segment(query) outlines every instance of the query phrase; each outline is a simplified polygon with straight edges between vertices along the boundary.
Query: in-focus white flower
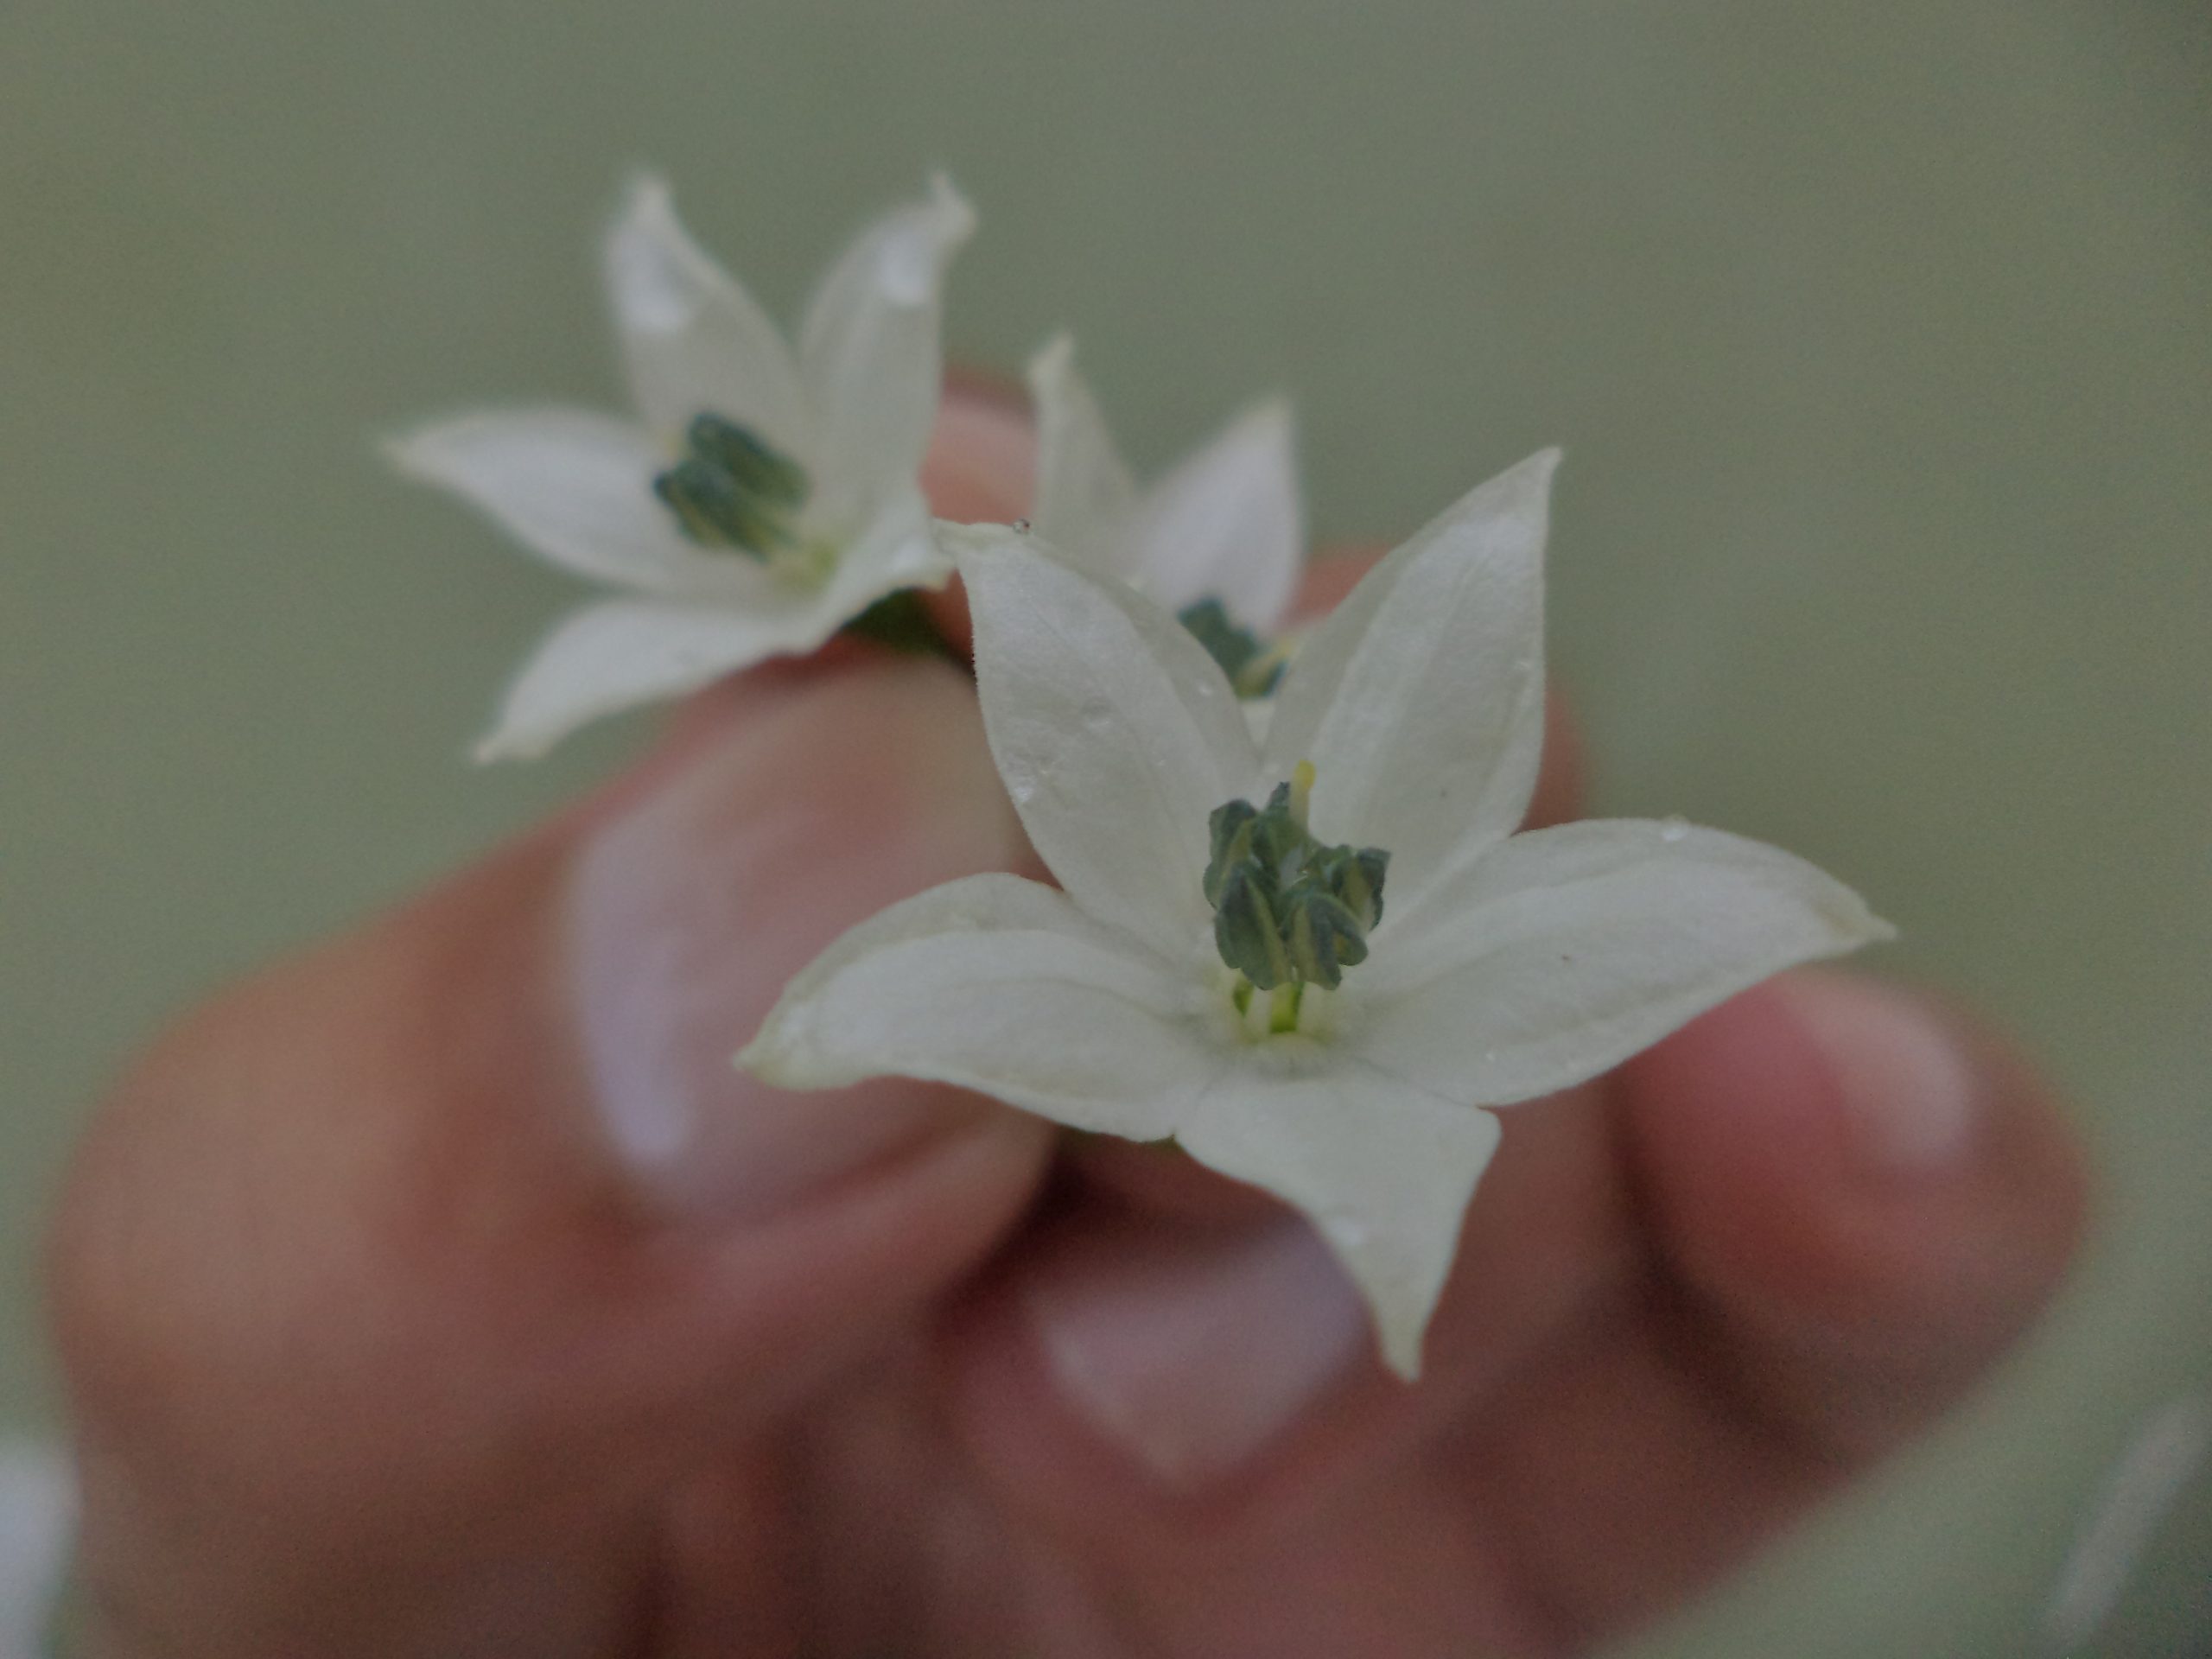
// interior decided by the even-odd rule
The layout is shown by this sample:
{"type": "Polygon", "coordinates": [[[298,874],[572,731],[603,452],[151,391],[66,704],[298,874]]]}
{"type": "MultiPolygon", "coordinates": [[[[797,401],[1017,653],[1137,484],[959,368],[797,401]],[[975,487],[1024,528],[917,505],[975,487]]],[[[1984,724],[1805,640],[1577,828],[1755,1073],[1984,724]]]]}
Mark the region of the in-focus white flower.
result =
{"type": "Polygon", "coordinates": [[[1309,1217],[1373,1308],[1387,1361],[1410,1377],[1470,1198],[1499,1135],[1491,1108],[1546,1095],[1600,1073],[1708,1007],[1780,969],[1889,936],[1852,891],[1779,849],[1676,822],[1590,821],[1515,835],[1535,785],[1542,734],[1541,556],[1555,453],[1543,453],[1471,493],[1384,560],[1308,638],[1275,695],[1266,734],[1255,738],[1219,666],[1166,611],[1007,531],[953,531],[975,619],[979,691],[996,766],[1059,890],[1007,874],[982,874],[929,891],[853,929],[794,980],[740,1062],[773,1084],[810,1089],[890,1072],[969,1086],[1074,1127],[1147,1141],[1171,1136],[1202,1163],[1270,1191],[1309,1217]]]}
{"type": "Polygon", "coordinates": [[[1305,549],[1291,411],[1280,398],[1255,404],[1200,449],[1141,493],[1116,448],[1092,393],[1075,365],[1072,341],[1061,334],[1037,353],[1027,367],[1039,437],[1037,481],[1029,523],[1035,536],[1088,569],[1120,577],[1179,616],[1249,696],[1268,689],[1287,653],[1274,650],[1298,583],[1305,549]]]}
{"type": "Polygon", "coordinates": [[[899,589],[942,584],[950,563],[936,547],[917,476],[935,417],[942,374],[939,293],[947,264],[975,226],[969,205],[939,176],[925,199],[898,208],[866,228],[822,280],[791,348],[753,299],[685,234],[662,181],[645,177],[632,186],[607,238],[604,273],[638,419],[566,408],[524,409],[467,416],[421,429],[389,447],[401,471],[459,493],[548,561],[627,591],[583,607],[553,632],[518,676],[478,758],[531,757],[596,716],[682,693],[767,658],[810,651],[875,601],[899,589]]]}

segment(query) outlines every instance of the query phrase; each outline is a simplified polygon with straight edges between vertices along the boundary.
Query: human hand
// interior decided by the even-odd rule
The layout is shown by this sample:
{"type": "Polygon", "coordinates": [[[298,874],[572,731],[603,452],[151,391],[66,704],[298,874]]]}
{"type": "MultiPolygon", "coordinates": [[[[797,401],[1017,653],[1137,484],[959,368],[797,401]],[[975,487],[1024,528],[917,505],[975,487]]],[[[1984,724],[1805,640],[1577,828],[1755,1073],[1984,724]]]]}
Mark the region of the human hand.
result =
{"type": "MultiPolygon", "coordinates": [[[[75,1162],[52,1242],[53,1304],[83,1459],[92,1652],[124,1659],[269,1655],[1314,1656],[1570,1653],[1680,1602],[1943,1410],[2028,1324],[2066,1262],[2082,1211],[2079,1158],[2049,1102],[2016,1064],[1923,1000],[1832,973],[1796,973],[1734,1000],[1609,1077],[1508,1114],[1414,1389],[1380,1370],[1357,1300],[1303,1222],[1181,1158],[1113,1142],[1064,1147],[1045,1123],[956,1091],[893,1079],[832,1095],[780,1095],[728,1065],[787,978],[842,928],[933,882],[1027,861],[964,683],[950,668],[840,649],[817,663],[761,671],[702,696],[632,776],[393,915],[231,992],[156,1047],[102,1111],[75,1162]]],[[[950,517],[1019,512],[1027,462],[1020,418],[973,396],[950,404],[926,478],[950,517]]],[[[1556,721],[1535,816],[1573,816],[1573,739],[1556,721]]]]}

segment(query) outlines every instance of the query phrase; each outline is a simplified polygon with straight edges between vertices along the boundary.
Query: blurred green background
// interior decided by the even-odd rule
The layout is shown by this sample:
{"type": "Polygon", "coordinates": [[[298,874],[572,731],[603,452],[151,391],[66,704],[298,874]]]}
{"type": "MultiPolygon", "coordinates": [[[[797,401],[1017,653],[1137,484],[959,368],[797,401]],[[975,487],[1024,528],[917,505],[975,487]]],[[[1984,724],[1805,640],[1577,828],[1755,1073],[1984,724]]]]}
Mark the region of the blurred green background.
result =
{"type": "MultiPolygon", "coordinates": [[[[0,1427],[53,1421],[29,1269],[42,1206],[82,1114],[134,1043],[219,980],[389,899],[568,796],[635,744],[643,724],[594,733],[540,767],[474,772],[461,758],[512,664],[570,594],[464,512],[385,476],[372,440],[417,417],[492,400],[619,397],[594,273],[599,220],[633,164],[665,168],[693,227],[785,315],[856,221],[944,164],[982,209],[983,231],[955,271],[949,328],[956,355],[1007,368],[1065,324],[1136,461],[1160,463],[1261,389],[1298,398],[1314,518],[1325,536],[1391,536],[1541,443],[1567,445],[1554,544],[1554,652],[1592,731],[1603,807],[1701,818],[1788,845],[1858,884],[1906,933],[1880,965],[1949,988],[2005,1019],[2072,1090],[2104,1175],[2098,1242],[2053,1319],[1972,1409],[1649,1653],[2029,1655],[2050,1649],[2042,1611],[2084,1505],[2147,1411],[2212,1382],[2212,16],[2200,4],[2000,0],[1820,7],[1586,0],[831,3],[10,0],[0,10],[0,1427]]],[[[2166,1655],[2211,1608],[2212,1499],[2198,1479],[2094,1652],[2166,1655]]]]}

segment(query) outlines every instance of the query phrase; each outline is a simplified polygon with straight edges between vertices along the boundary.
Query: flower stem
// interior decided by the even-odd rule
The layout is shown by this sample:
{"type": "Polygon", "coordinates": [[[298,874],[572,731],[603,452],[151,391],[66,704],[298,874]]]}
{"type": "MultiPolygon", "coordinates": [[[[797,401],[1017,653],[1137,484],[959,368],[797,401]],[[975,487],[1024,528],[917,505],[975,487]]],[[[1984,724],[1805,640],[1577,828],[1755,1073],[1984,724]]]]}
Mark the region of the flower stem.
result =
{"type": "Polygon", "coordinates": [[[909,588],[887,594],[847,622],[841,631],[855,638],[869,640],[906,655],[938,655],[965,670],[968,662],[937,626],[918,590],[909,588]]]}
{"type": "Polygon", "coordinates": [[[1298,1027],[1304,984],[1303,981],[1293,980],[1275,986],[1270,993],[1269,1009],[1269,1031],[1272,1035],[1295,1032],[1298,1027]]]}

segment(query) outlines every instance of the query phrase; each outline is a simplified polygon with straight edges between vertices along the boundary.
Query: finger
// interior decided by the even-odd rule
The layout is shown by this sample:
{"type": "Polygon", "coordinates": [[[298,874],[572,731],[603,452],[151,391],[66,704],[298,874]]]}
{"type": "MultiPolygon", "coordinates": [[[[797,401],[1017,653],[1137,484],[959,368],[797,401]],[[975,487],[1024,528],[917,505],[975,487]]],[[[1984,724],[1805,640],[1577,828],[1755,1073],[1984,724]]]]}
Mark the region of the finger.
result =
{"type": "Polygon", "coordinates": [[[1592,1323],[1491,1407],[1465,1477],[1497,1511],[1516,1567],[1557,1643],[1569,1649],[1640,1623],[1722,1573],[1815,1501],[1954,1404],[2034,1320],[2076,1245],[2082,1211],[2082,1170],[2073,1142],[2041,1088],[1986,1039],[1909,994],[1834,973],[1798,973],[1738,999],[1632,1063],[1617,1080],[1617,1106],[1652,1247],[1648,1274],[1623,1287],[1615,1319],[1592,1323]]]}
{"type": "Polygon", "coordinates": [[[1162,1174],[1147,1191],[1075,1189],[943,1336],[951,1414],[976,1468],[1020,1539],[1090,1587],[1128,1649],[1175,1659],[1318,1659],[1349,1652],[1428,1656],[1531,1653],[1546,1637],[1484,1504],[1470,1500],[1451,1448],[1526,1369],[1569,1338],[1625,1275],[1636,1255],[1600,1097],[1587,1089],[1514,1118],[1467,1224],[1461,1262],[1432,1325],[1421,1384],[1410,1389],[1378,1363],[1365,1310],[1310,1226],[1268,1201],[1155,1153],[1162,1174]]]}
{"type": "MultiPolygon", "coordinates": [[[[1018,386],[973,371],[959,370],[948,376],[948,391],[924,467],[923,481],[936,516],[958,523],[1011,524],[1030,510],[1036,463],[1035,430],[1024,395],[1018,386]]],[[[957,577],[925,599],[932,620],[954,650],[964,654],[972,651],[972,624],[957,577]]]]}
{"type": "MultiPolygon", "coordinates": [[[[1645,1619],[1719,1574],[1859,1468],[1953,1403],[2032,1319],[2074,1246],[2082,1205],[2079,1160],[2047,1100],[2014,1065],[1896,992],[1808,974],[1738,1000],[1605,1083],[1516,1111],[1471,1215],[1417,1389],[1400,1388],[1373,1363],[1363,1311],[1309,1230],[1258,1198],[1222,1200],[1207,1174],[1154,1154],[1090,1154],[1113,1178],[1070,1198],[1034,1249],[974,1301],[947,1338],[957,1417],[982,1469],[1010,1508],[1166,1620],[1197,1618],[1197,1593],[1154,1558],[1170,1554],[1224,1597],[1243,1566],[1325,1554],[1334,1584],[1405,1585],[1406,1560],[1379,1553],[1374,1503],[1434,1515],[1441,1478],[1451,1498],[1424,1538],[1455,1537],[1460,1558],[1425,1597],[1399,1593],[1409,1653],[1443,1605],[1478,1584],[1489,1632],[1503,1652],[1567,1652],[1645,1619]]],[[[1279,1590],[1274,1611],[1307,1604],[1279,1590]]]]}
{"type": "MultiPolygon", "coordinates": [[[[843,673],[760,675],[730,694],[721,721],[599,799],[353,937],[263,976],[194,1018],[143,1063],[86,1139],[62,1201],[52,1250],[54,1311],[87,1452],[87,1569],[124,1610],[157,1610],[183,1651],[211,1626],[263,1630],[266,1650],[326,1650],[334,1598],[360,1597],[359,1619],[393,1615],[411,1586],[465,1582],[469,1561],[635,1560],[576,1516],[600,1481],[626,1482],[594,1522],[642,1506],[715,1435],[737,1436],[969,1268],[1027,1205],[1048,1144],[1040,1125],[968,1096],[895,1081],[834,1096],[783,1096],[735,1073],[729,1062],[785,980],[842,929],[906,893],[1008,861],[1020,847],[963,678],[944,664],[877,660],[843,673]]],[[[547,1624],[588,1624],[573,1601],[620,1592],[581,1566],[529,1605],[547,1624]]],[[[518,1627],[503,1650],[546,1652],[518,1627]]]]}
{"type": "Polygon", "coordinates": [[[1420,1387],[1412,1389],[1380,1363],[1365,1306],[1312,1227],[1268,1196],[1163,1150],[1089,1142],[1071,1156],[1054,1213],[969,1300],[946,1339],[963,1427],[1015,1506],[1055,1529],[1101,1545],[1231,1512],[1262,1515],[1287,1492],[1302,1508],[1403,1458],[1529,1363],[1629,1274],[1637,1250],[1602,1094],[1585,1087],[1514,1114],[1465,1224],[1459,1261],[1427,1333],[1420,1387]]]}
{"type": "Polygon", "coordinates": [[[1808,971],[1785,976],[1709,1016],[1634,1063],[1624,1076],[1623,1108],[1666,1262],[1741,1379],[1747,1403],[1819,1446],[1847,1457],[1879,1450],[1912,1433],[1981,1373],[2040,1308],[2072,1255],[2083,1223],[2085,1179],[2078,1147],[2048,1094],[2014,1058],[1964,1020],[1905,991],[1838,973],[1808,971]]]}

